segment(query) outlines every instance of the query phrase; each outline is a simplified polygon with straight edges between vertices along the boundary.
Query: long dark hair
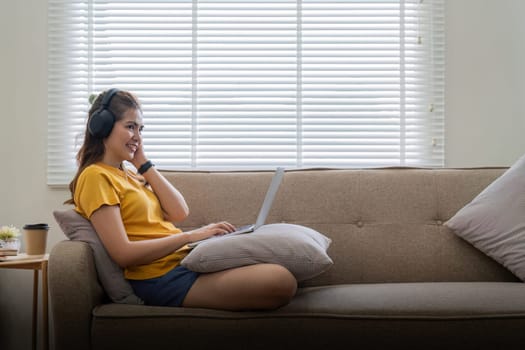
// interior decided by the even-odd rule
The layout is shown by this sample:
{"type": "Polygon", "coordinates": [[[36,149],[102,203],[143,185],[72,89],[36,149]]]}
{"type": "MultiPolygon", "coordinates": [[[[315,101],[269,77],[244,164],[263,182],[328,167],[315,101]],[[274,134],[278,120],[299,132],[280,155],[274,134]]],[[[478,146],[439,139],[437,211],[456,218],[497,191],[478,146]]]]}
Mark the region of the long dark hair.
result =
{"type": "MultiPolygon", "coordinates": [[[[77,154],[76,157],[78,168],[77,172],[70,184],[69,187],[71,194],[71,198],[64,202],[64,204],[75,204],[74,199],[74,194],[79,176],[86,167],[97,162],[101,161],[104,155],[105,151],[104,139],[93,137],[86,126],[84,141],[77,154]]],[[[116,93],[111,100],[108,108],[114,115],[116,119],[115,122],[121,120],[125,112],[132,108],[142,111],[140,103],[134,94],[121,90],[116,93]]],[[[98,95],[91,107],[88,113],[88,123],[95,111],[99,109],[104,96],[108,90],[106,90],[98,95]]]]}

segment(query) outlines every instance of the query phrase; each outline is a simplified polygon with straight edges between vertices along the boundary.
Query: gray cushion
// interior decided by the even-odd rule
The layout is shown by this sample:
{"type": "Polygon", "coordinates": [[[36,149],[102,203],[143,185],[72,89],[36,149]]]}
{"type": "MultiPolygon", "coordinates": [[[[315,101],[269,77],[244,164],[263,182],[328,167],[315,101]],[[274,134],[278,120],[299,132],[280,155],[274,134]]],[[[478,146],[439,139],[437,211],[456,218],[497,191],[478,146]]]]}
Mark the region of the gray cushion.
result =
{"type": "Polygon", "coordinates": [[[310,228],[298,225],[280,223],[266,225],[251,233],[219,238],[214,238],[199,244],[182,260],[181,264],[191,270],[199,272],[214,272],[230,268],[259,263],[272,263],[279,264],[287,268],[300,281],[315,277],[328,269],[334,263],[326,252],[331,242],[329,238],[310,228]]]}
{"type": "Polygon", "coordinates": [[[107,294],[113,302],[127,304],[143,304],[142,300],[136,296],[129,282],[125,279],[123,271],[121,267],[113,261],[102,244],[96,232],[90,222],[72,209],[66,210],[57,210],[53,212],[55,219],[64,233],[69,239],[87,242],[92,249],[98,276],[101,283],[107,294]]]}
{"type": "Polygon", "coordinates": [[[445,223],[452,231],[507,268],[519,278],[525,282],[525,155],[511,167],[445,223]]]}

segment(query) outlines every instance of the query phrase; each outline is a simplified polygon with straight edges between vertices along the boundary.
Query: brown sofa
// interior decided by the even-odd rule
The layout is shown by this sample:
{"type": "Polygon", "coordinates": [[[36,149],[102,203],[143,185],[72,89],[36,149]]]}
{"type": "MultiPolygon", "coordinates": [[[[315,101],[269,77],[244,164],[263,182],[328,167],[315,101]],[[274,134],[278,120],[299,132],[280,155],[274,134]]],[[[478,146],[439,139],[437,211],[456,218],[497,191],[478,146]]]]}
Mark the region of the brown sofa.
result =
{"type": "MultiPolygon", "coordinates": [[[[389,168],[356,170],[299,170],[286,173],[268,221],[294,223],[310,227],[333,239],[328,252],[335,264],[325,273],[301,283],[296,297],[286,306],[271,312],[228,312],[215,310],[116,304],[109,302],[98,280],[91,250],[86,243],[64,240],[53,247],[49,263],[49,282],[55,349],[141,349],[168,348],[209,349],[217,347],[235,349],[267,349],[283,348],[306,349],[380,349],[393,347],[427,349],[503,349],[522,348],[525,340],[525,285],[506,269],[452,233],[442,224],[504,172],[504,168],[462,169],[431,169],[389,168]]],[[[190,217],[179,227],[189,229],[219,220],[228,220],[238,225],[254,221],[272,172],[163,172],[186,197],[191,209],[190,217]]]]}

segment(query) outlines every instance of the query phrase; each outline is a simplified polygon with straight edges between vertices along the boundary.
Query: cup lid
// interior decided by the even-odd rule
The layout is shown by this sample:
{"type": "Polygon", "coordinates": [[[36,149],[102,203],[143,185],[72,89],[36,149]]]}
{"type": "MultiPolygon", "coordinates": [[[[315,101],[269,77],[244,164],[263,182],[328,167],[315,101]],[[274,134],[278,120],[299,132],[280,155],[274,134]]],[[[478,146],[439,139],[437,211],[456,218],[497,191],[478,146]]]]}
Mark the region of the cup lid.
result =
{"type": "Polygon", "coordinates": [[[38,224],[27,224],[23,226],[23,229],[32,230],[48,230],[49,228],[48,224],[44,223],[40,223],[38,224]]]}

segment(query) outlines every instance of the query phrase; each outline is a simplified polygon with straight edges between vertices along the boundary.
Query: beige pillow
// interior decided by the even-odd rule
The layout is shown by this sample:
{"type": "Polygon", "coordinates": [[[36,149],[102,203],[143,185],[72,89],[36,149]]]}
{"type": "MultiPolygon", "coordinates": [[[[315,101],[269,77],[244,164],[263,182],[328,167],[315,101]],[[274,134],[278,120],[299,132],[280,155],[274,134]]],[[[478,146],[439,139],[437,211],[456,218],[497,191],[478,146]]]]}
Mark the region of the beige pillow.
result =
{"type": "Polygon", "coordinates": [[[326,252],[331,242],[329,238],[310,228],[298,225],[278,223],[266,225],[251,233],[213,239],[201,243],[195,248],[182,260],[181,264],[191,270],[204,273],[218,271],[231,268],[259,263],[272,263],[279,264],[287,268],[295,276],[298,281],[302,281],[318,275],[327,270],[334,263],[326,252]]]}
{"type": "Polygon", "coordinates": [[[503,174],[486,188],[468,204],[460,210],[449,220],[445,223],[455,234],[469,242],[478,249],[504,266],[525,282],[525,155],[503,174]]]}
{"type": "Polygon", "coordinates": [[[85,218],[72,209],[66,210],[57,210],[53,212],[55,219],[64,233],[69,239],[87,242],[93,251],[94,259],[98,277],[106,293],[113,302],[127,304],[143,304],[143,302],[139,297],[135,295],[131,286],[124,276],[123,270],[108,254],[105,248],[102,244],[90,221],[85,218]]]}

